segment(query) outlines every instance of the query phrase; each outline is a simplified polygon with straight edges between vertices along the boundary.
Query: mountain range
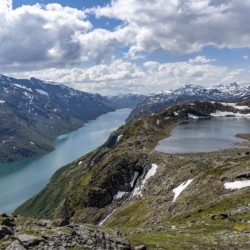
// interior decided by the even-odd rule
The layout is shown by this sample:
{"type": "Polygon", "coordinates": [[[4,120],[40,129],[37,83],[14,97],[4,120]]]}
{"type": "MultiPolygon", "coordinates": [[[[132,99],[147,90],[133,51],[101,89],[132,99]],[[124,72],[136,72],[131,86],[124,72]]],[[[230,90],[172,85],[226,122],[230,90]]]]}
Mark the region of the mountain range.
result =
{"type": "Polygon", "coordinates": [[[82,126],[84,122],[95,118],[103,114],[114,110],[115,108],[108,105],[106,99],[100,95],[87,93],[75,90],[66,86],[52,82],[46,82],[35,78],[27,79],[17,79],[9,77],[0,74],[0,113],[1,117],[0,132],[0,161],[3,162],[13,161],[35,156],[52,150],[51,142],[59,135],[67,133],[82,126]]]}
{"type": "Polygon", "coordinates": [[[219,85],[212,87],[207,88],[197,85],[190,84],[182,86],[182,87],[175,90],[166,91],[158,94],[149,96],[141,103],[136,107],[126,121],[130,121],[134,118],[143,115],[149,114],[158,110],[180,102],[195,100],[210,100],[233,101],[249,98],[250,96],[250,85],[240,85],[236,83],[232,83],[228,85],[219,85]]]}

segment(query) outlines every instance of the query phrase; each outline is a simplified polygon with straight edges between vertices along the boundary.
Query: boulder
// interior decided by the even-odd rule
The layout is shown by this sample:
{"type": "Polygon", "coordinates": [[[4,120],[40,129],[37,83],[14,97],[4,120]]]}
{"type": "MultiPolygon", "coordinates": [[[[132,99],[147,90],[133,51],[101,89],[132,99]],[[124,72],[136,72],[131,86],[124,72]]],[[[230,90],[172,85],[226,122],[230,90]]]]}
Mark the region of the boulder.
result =
{"type": "Polygon", "coordinates": [[[135,247],[135,250],[147,250],[148,249],[146,245],[143,245],[135,247]]]}
{"type": "Polygon", "coordinates": [[[16,225],[13,223],[11,223],[13,222],[9,219],[4,219],[1,224],[1,225],[9,227],[13,227],[12,228],[16,225]]]}
{"type": "Polygon", "coordinates": [[[0,239],[5,238],[3,237],[8,236],[13,235],[13,234],[12,230],[5,226],[0,226],[0,239]]]}
{"type": "Polygon", "coordinates": [[[23,247],[19,242],[20,241],[15,240],[17,241],[12,242],[12,244],[7,247],[6,250],[25,250],[27,249],[23,247]]]}
{"type": "Polygon", "coordinates": [[[21,234],[19,235],[17,235],[18,240],[26,247],[30,247],[39,245],[40,243],[41,242],[45,240],[42,237],[33,235],[21,234]]]}
{"type": "Polygon", "coordinates": [[[54,220],[52,223],[53,226],[57,227],[61,227],[69,225],[70,223],[69,219],[57,219],[59,220],[54,220]]]}

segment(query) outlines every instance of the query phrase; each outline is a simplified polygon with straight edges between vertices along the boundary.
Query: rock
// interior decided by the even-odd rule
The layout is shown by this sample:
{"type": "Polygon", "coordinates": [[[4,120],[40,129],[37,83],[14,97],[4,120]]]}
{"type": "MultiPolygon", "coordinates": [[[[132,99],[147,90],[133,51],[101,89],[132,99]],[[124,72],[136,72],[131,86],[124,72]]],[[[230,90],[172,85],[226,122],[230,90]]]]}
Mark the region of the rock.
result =
{"type": "Polygon", "coordinates": [[[9,218],[9,216],[5,213],[0,213],[0,217],[5,218],[9,218]]]}
{"type": "Polygon", "coordinates": [[[161,226],[158,227],[149,229],[148,231],[151,232],[159,232],[165,230],[165,228],[161,226]]]}
{"type": "Polygon", "coordinates": [[[12,223],[10,219],[4,219],[1,224],[1,225],[9,227],[13,227],[12,228],[16,225],[12,223]]]}
{"type": "Polygon", "coordinates": [[[148,249],[146,245],[143,245],[135,247],[135,250],[147,250],[148,249]]]}
{"type": "Polygon", "coordinates": [[[23,247],[19,242],[20,241],[15,240],[17,241],[15,241],[10,245],[5,249],[7,250],[25,250],[27,249],[23,247]]]}
{"type": "Polygon", "coordinates": [[[94,241],[93,243],[93,240],[89,239],[86,244],[89,246],[93,245],[94,241]]]}
{"type": "Polygon", "coordinates": [[[38,236],[23,234],[21,234],[16,237],[18,238],[20,242],[22,242],[25,247],[27,247],[36,246],[40,244],[40,242],[44,241],[44,239],[42,237],[38,236]]]}
{"type": "Polygon", "coordinates": [[[59,220],[54,220],[52,223],[53,226],[57,227],[61,227],[69,225],[70,223],[69,219],[57,219],[59,220]]]}
{"type": "Polygon", "coordinates": [[[222,220],[228,220],[229,219],[229,215],[227,214],[222,213],[218,214],[212,214],[210,217],[211,220],[221,219],[222,220]]]}
{"type": "Polygon", "coordinates": [[[8,235],[13,235],[13,233],[8,227],[4,226],[0,226],[0,239],[1,239],[8,235]]]}
{"type": "Polygon", "coordinates": [[[66,248],[62,246],[58,247],[58,250],[66,250],[66,248]]]}

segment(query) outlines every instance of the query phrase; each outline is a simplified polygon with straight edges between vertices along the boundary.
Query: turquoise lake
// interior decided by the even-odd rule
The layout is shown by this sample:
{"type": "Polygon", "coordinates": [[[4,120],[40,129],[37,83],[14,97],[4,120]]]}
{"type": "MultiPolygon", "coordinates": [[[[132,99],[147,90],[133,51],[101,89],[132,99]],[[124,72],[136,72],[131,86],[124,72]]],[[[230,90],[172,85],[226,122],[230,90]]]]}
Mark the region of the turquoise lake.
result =
{"type": "Polygon", "coordinates": [[[87,123],[81,128],[69,134],[59,136],[53,143],[55,150],[45,155],[31,159],[12,163],[4,163],[0,164],[0,212],[11,213],[22,203],[36,194],[47,184],[53,173],[61,167],[73,161],[87,153],[95,149],[106,141],[112,132],[125,123],[125,120],[131,112],[131,109],[121,109],[103,115],[94,120],[87,123]]]}

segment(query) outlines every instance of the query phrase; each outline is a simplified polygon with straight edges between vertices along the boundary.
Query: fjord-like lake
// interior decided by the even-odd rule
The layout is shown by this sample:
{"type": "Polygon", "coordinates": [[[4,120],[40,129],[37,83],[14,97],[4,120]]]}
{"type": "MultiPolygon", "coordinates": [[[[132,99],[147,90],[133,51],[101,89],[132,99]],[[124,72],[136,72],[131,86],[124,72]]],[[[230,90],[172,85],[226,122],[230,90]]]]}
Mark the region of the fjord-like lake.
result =
{"type": "Polygon", "coordinates": [[[157,151],[167,153],[188,153],[207,152],[211,152],[233,148],[238,147],[237,143],[238,144],[245,141],[245,140],[235,137],[236,134],[243,133],[250,133],[250,119],[242,118],[229,118],[228,117],[224,118],[200,119],[181,124],[174,128],[170,136],[170,137],[164,139],[159,142],[155,149],[157,151]]]}
{"type": "Polygon", "coordinates": [[[59,136],[54,142],[55,150],[45,155],[31,159],[12,163],[0,163],[0,212],[12,213],[19,205],[40,191],[48,182],[50,178],[57,169],[77,159],[87,153],[95,149],[106,141],[111,133],[126,122],[125,121],[132,109],[121,109],[103,115],[87,123],[81,128],[66,135],[59,136]]]}

